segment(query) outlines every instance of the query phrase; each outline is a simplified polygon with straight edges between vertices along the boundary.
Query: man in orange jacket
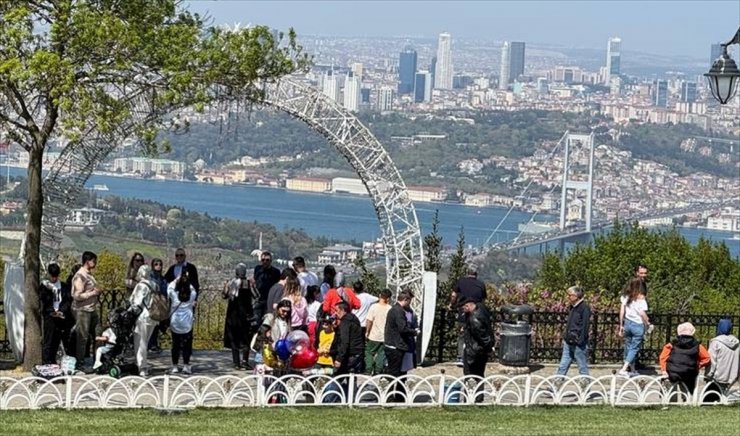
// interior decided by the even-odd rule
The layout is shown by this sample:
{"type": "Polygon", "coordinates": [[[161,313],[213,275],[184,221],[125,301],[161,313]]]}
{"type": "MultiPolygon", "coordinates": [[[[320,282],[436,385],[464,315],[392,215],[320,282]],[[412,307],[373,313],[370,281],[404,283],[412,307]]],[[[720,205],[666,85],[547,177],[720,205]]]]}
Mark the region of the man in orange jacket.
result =
{"type": "Polygon", "coordinates": [[[660,365],[663,375],[668,377],[670,381],[674,383],[681,382],[685,385],[690,393],[694,392],[695,387],[700,368],[710,365],[711,359],[707,349],[694,337],[695,329],[691,323],[687,322],[680,324],[677,328],[677,338],[665,345],[660,355],[659,360],[660,365]]]}

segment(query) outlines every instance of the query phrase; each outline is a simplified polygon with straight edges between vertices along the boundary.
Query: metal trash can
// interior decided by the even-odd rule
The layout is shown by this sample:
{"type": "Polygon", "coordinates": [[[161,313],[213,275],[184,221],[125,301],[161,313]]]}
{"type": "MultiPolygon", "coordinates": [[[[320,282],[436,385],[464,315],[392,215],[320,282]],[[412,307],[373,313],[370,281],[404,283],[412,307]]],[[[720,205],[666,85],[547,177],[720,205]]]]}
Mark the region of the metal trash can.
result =
{"type": "Polygon", "coordinates": [[[501,309],[505,319],[501,322],[500,341],[498,355],[499,361],[502,365],[518,367],[527,366],[529,361],[531,342],[531,326],[529,321],[520,319],[520,317],[532,315],[533,311],[532,307],[525,305],[508,305],[501,309]]]}

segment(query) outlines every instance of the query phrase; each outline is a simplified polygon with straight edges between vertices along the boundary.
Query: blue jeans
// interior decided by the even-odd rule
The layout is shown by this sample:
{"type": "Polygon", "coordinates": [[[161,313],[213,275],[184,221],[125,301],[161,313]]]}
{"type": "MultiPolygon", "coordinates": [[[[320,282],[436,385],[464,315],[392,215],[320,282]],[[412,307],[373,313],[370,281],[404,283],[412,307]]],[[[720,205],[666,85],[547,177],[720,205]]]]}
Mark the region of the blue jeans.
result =
{"type": "Polygon", "coordinates": [[[624,363],[633,364],[641,348],[645,331],[645,327],[643,323],[637,323],[627,319],[624,324],[624,363]]]}
{"type": "Polygon", "coordinates": [[[563,350],[561,359],[557,373],[559,375],[566,375],[574,357],[577,363],[580,375],[589,375],[587,354],[588,348],[587,344],[582,346],[574,345],[570,345],[563,341],[563,350]]]}

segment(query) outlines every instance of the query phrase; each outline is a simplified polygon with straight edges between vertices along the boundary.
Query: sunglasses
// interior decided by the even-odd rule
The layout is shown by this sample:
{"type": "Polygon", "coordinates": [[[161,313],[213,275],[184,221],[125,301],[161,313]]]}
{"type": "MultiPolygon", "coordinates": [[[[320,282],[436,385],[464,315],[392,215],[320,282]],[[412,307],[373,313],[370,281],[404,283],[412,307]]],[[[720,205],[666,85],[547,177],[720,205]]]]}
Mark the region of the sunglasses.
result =
{"type": "Polygon", "coordinates": [[[265,258],[261,259],[261,262],[269,262],[272,260],[269,258],[265,258]]]}
{"type": "Polygon", "coordinates": [[[175,256],[176,258],[185,257],[185,254],[176,254],[175,256]]]}

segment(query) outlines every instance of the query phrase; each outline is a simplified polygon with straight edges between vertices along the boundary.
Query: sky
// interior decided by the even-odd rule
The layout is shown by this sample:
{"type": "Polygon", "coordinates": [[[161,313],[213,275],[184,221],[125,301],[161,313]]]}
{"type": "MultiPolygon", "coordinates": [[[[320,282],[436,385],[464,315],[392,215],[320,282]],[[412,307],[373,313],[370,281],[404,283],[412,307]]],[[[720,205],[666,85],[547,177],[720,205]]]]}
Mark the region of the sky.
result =
{"type": "Polygon", "coordinates": [[[740,0],[716,1],[477,1],[312,1],[191,0],[184,3],[190,10],[201,14],[208,12],[216,24],[261,24],[284,30],[292,26],[300,34],[336,36],[417,36],[434,38],[441,32],[448,31],[455,37],[479,38],[497,40],[519,40],[536,44],[550,44],[582,48],[605,48],[609,36],[622,37],[622,50],[708,58],[711,43],[730,40],[740,25],[740,0]]]}

